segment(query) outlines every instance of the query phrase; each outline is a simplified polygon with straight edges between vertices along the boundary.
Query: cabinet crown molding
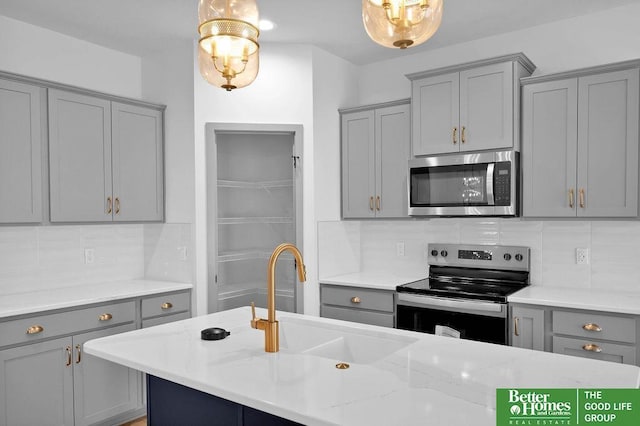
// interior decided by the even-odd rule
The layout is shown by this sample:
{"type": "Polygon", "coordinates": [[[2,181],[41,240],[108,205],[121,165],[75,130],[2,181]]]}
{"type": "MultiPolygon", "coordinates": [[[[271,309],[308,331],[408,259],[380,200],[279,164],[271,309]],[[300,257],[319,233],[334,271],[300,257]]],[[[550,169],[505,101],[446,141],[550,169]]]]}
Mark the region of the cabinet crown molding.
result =
{"type": "Polygon", "coordinates": [[[374,109],[389,107],[400,105],[411,104],[411,98],[404,98],[406,99],[401,99],[393,101],[384,102],[378,103],[359,106],[343,108],[339,108],[338,111],[340,114],[364,111],[374,109]]]}
{"type": "Polygon", "coordinates": [[[57,89],[69,92],[101,98],[105,100],[119,102],[158,110],[164,112],[166,105],[152,103],[140,100],[114,95],[70,85],[32,77],[16,74],[0,70],[0,79],[15,81],[41,87],[47,89],[57,89]]]}
{"type": "Polygon", "coordinates": [[[410,80],[415,80],[436,75],[459,71],[504,62],[518,62],[523,66],[525,70],[531,73],[537,68],[533,63],[524,53],[520,52],[521,53],[516,53],[480,60],[459,64],[413,73],[404,75],[410,80]]]}
{"type": "Polygon", "coordinates": [[[583,68],[553,73],[549,74],[526,77],[521,78],[520,81],[521,85],[525,85],[535,83],[571,78],[581,77],[609,72],[636,68],[640,68],[640,59],[636,59],[632,60],[599,65],[583,68]]]}

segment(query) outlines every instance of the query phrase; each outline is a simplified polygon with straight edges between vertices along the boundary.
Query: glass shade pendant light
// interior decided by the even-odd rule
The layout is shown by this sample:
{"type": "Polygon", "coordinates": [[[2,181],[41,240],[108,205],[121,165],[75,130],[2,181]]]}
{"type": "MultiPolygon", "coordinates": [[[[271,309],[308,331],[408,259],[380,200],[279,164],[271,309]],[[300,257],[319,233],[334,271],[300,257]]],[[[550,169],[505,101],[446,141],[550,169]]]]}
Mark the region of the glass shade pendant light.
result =
{"type": "Polygon", "coordinates": [[[362,12],[365,29],[372,40],[383,46],[403,49],[423,43],[435,33],[441,23],[443,8],[443,0],[362,0],[362,12]]]}
{"type": "Polygon", "coordinates": [[[200,35],[198,51],[198,61],[201,74],[210,83],[228,91],[247,86],[255,80],[259,67],[258,20],[259,22],[258,10],[255,0],[200,0],[198,9],[199,25],[198,30],[200,35]]]}

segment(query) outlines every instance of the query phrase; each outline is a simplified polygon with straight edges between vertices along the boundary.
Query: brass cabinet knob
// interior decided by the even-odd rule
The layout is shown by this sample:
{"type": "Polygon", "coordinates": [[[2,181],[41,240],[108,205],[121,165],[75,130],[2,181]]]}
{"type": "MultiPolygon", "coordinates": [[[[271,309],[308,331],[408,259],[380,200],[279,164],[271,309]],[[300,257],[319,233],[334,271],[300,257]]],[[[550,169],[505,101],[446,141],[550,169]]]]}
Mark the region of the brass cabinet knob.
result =
{"type": "Polygon", "coordinates": [[[69,366],[72,364],[72,353],[71,346],[67,346],[66,348],[67,360],[65,365],[68,367],[69,366]]]}
{"type": "Polygon", "coordinates": [[[111,214],[112,212],[112,199],[113,198],[109,197],[107,199],[107,214],[111,214]]]}
{"type": "Polygon", "coordinates": [[[44,329],[43,327],[39,325],[35,325],[28,328],[26,332],[28,334],[36,334],[40,333],[44,331],[44,329]]]}
{"type": "Polygon", "coordinates": [[[81,361],[81,346],[82,345],[78,344],[75,346],[77,353],[76,364],[79,364],[81,361]]]}
{"type": "Polygon", "coordinates": [[[518,317],[514,317],[514,332],[515,336],[520,336],[519,329],[519,319],[518,317]]]}
{"type": "Polygon", "coordinates": [[[574,189],[572,188],[570,188],[568,194],[569,206],[572,210],[574,207],[574,189]]]}
{"type": "Polygon", "coordinates": [[[582,327],[584,330],[594,332],[601,332],[602,330],[602,328],[598,325],[594,323],[587,323],[582,326],[582,327]]]}
{"type": "Polygon", "coordinates": [[[166,302],[161,305],[161,309],[164,310],[171,309],[173,307],[172,303],[168,302],[166,302]]]}
{"type": "Polygon", "coordinates": [[[590,343],[591,344],[586,344],[582,346],[582,349],[586,351],[594,352],[598,353],[602,352],[602,348],[596,344],[590,343]]]}
{"type": "Polygon", "coordinates": [[[372,195],[369,200],[369,209],[372,211],[374,211],[374,198],[372,195]]]}
{"type": "Polygon", "coordinates": [[[357,304],[361,303],[361,301],[360,297],[356,296],[355,296],[351,298],[351,303],[357,304]]]}
{"type": "Polygon", "coordinates": [[[108,313],[104,313],[98,317],[99,321],[107,321],[112,319],[113,318],[112,314],[108,313]]]}
{"type": "Polygon", "coordinates": [[[380,211],[381,205],[381,198],[382,197],[378,196],[376,198],[376,210],[379,211],[380,211]]]}
{"type": "Polygon", "coordinates": [[[456,144],[457,142],[457,127],[454,127],[453,129],[452,136],[452,140],[453,144],[456,144]]]}
{"type": "Polygon", "coordinates": [[[119,197],[116,197],[115,200],[115,214],[119,214],[120,212],[120,202],[119,197]]]}
{"type": "Polygon", "coordinates": [[[464,126],[462,126],[461,135],[461,141],[463,144],[466,143],[466,137],[465,135],[466,131],[466,127],[464,126]]]}

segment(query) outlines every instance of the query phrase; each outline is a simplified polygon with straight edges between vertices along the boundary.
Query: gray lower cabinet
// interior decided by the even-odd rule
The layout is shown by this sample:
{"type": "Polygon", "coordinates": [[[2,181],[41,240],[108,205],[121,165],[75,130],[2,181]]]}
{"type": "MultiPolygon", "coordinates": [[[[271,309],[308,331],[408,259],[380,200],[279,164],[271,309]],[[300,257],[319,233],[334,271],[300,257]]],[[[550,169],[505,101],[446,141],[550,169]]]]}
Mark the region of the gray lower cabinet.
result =
{"type": "Polygon", "coordinates": [[[558,77],[550,76],[523,79],[523,145],[522,152],[523,186],[523,215],[530,217],[638,217],[638,133],[640,104],[639,97],[639,68],[627,65],[605,67],[607,73],[599,68],[572,73],[562,73],[558,77]]]}
{"type": "Polygon", "coordinates": [[[83,353],[83,346],[86,341],[133,330],[141,325],[150,326],[190,317],[190,291],[186,290],[67,310],[41,313],[0,320],[0,408],[0,426],[29,425],[69,425],[118,424],[142,414],[144,405],[142,375],[138,371],[83,353]]]}
{"type": "Polygon", "coordinates": [[[42,208],[42,136],[43,124],[41,110],[44,88],[7,80],[0,80],[0,224],[15,223],[37,223],[43,221],[42,208]]]}
{"type": "Polygon", "coordinates": [[[511,304],[510,308],[511,324],[510,329],[511,345],[517,347],[545,351],[544,341],[545,337],[545,313],[544,309],[533,308],[511,304]]]}
{"type": "Polygon", "coordinates": [[[54,89],[48,90],[49,134],[50,202],[51,222],[161,221],[163,217],[163,193],[162,110],[119,103],[97,97],[54,89]]]}
{"type": "Polygon", "coordinates": [[[377,105],[341,110],[342,188],[342,214],[344,218],[382,218],[407,217],[407,162],[410,157],[410,106],[407,100],[377,105]]]}
{"type": "Polygon", "coordinates": [[[605,312],[528,305],[510,304],[511,324],[510,328],[511,342],[513,346],[588,358],[634,365],[640,365],[640,316],[617,314],[605,312]]]}
{"type": "Polygon", "coordinates": [[[320,283],[320,297],[321,301],[320,314],[323,317],[388,327],[395,327],[395,305],[394,301],[395,291],[325,284],[320,283]]]}

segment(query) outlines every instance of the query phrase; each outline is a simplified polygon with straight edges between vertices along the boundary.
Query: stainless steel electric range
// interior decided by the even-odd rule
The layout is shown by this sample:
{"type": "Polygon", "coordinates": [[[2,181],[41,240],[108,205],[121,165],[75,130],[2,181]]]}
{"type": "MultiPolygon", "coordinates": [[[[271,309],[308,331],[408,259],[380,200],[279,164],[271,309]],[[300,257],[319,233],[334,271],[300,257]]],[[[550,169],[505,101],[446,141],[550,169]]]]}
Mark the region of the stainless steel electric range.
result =
{"type": "Polygon", "coordinates": [[[508,344],[508,295],[529,285],[530,257],[530,249],[526,247],[512,246],[441,244],[428,244],[429,277],[425,280],[398,286],[396,302],[397,314],[396,328],[424,332],[500,344],[508,344]]]}

